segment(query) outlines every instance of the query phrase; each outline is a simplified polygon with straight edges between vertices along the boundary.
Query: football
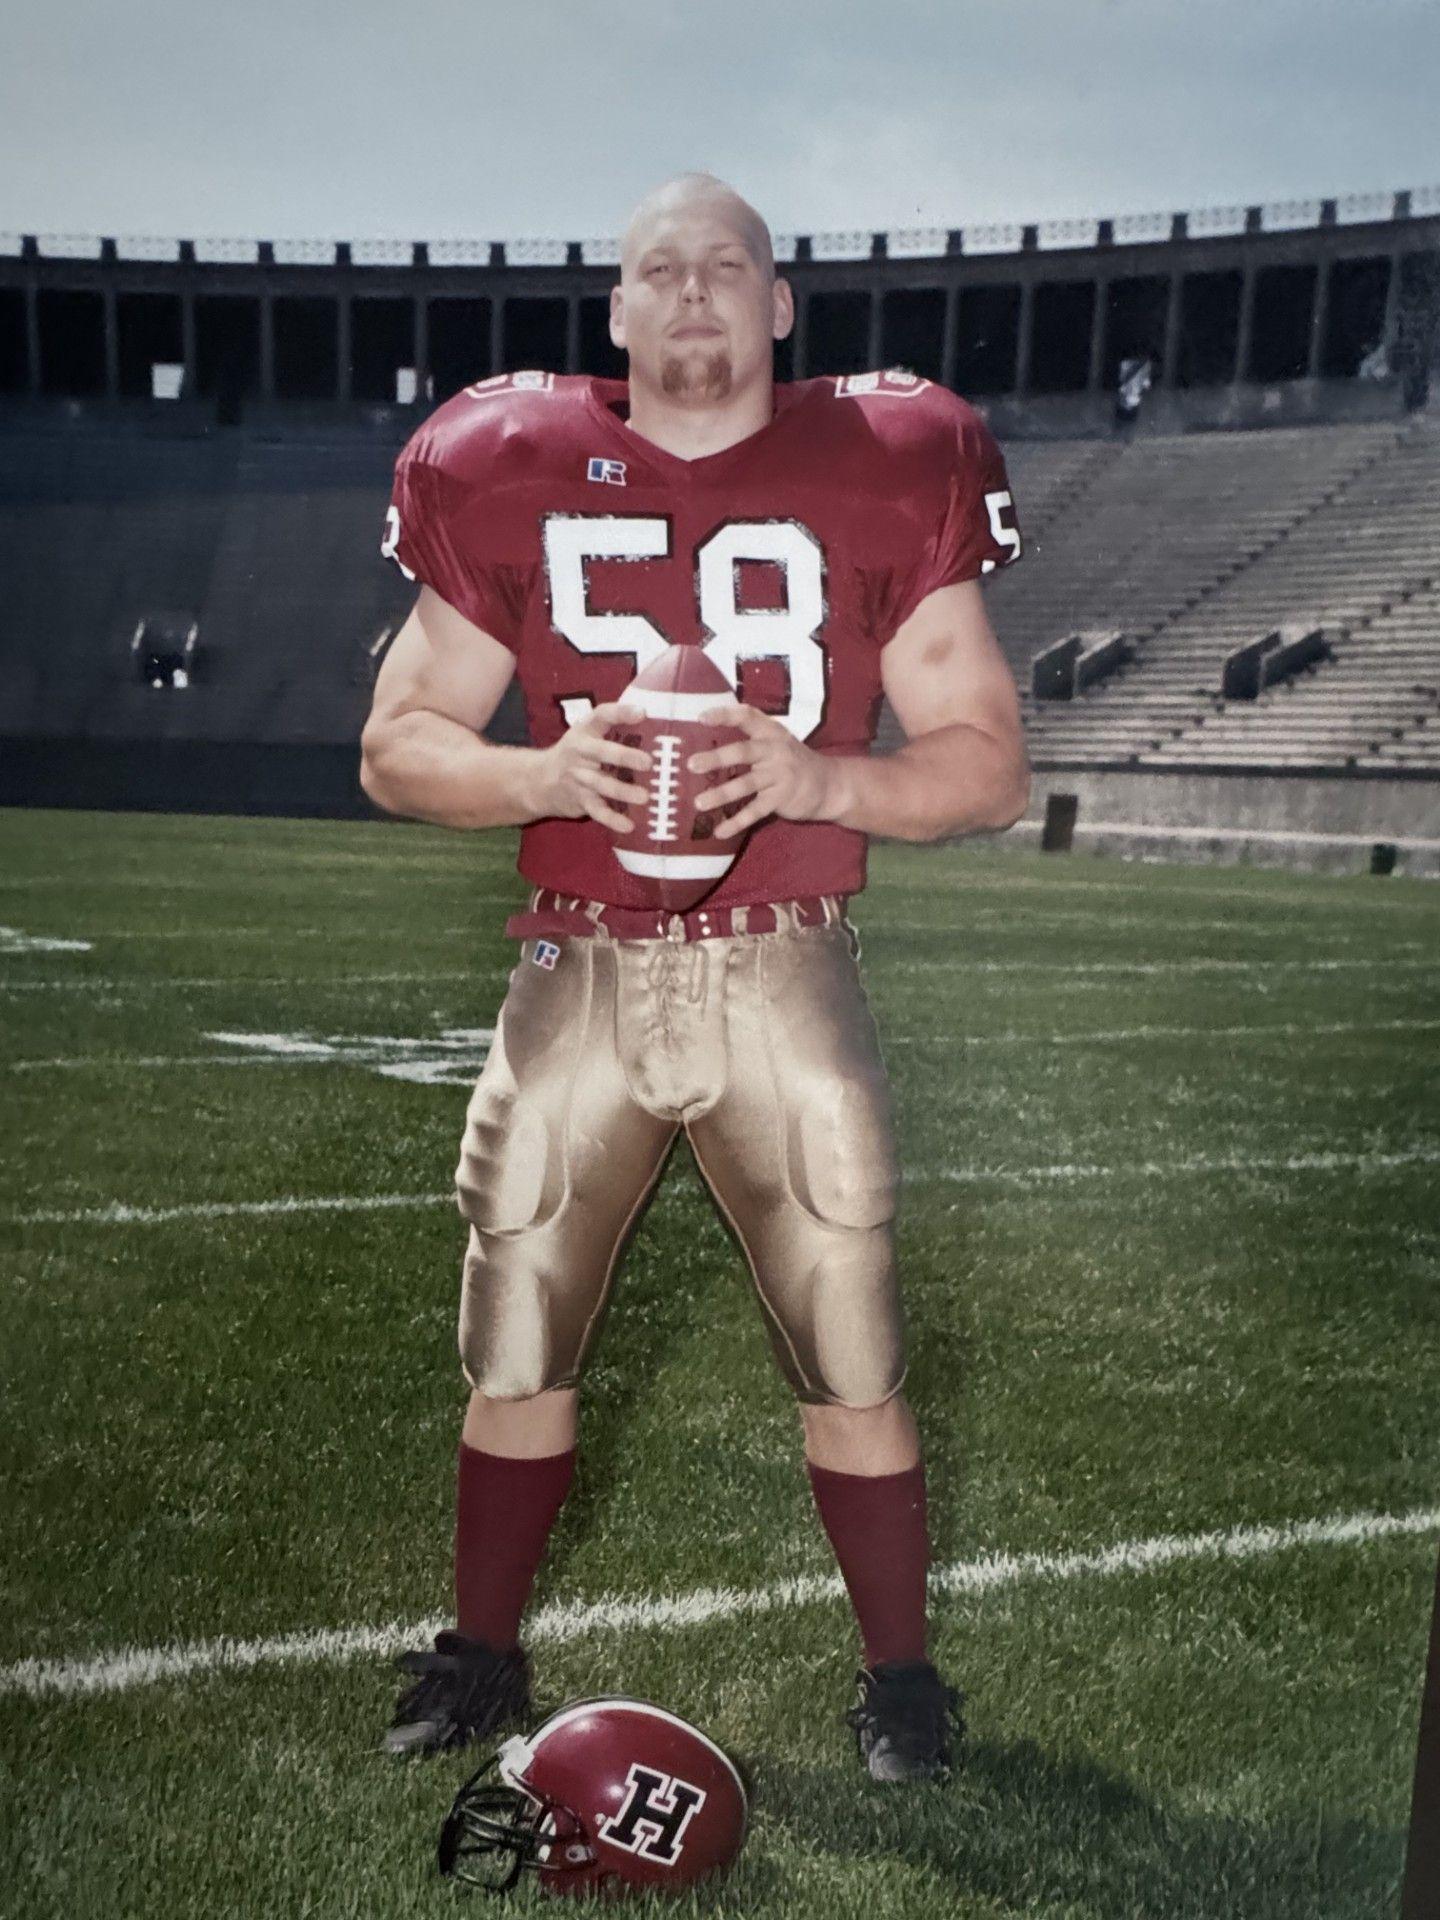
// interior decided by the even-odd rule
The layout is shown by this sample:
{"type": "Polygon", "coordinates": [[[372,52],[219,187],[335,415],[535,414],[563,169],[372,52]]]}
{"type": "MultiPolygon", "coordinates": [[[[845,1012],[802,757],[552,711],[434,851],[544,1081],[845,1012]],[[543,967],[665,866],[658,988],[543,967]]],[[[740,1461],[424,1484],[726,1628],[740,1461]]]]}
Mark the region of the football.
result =
{"type": "Polygon", "coordinates": [[[609,729],[606,737],[645,749],[653,758],[648,777],[617,769],[620,779],[646,785],[643,800],[632,809],[636,824],[629,834],[611,833],[611,841],[621,866],[641,885],[647,901],[664,910],[683,912],[703,901],[732,865],[747,835],[717,841],[714,827],[745,805],[742,800],[696,812],[695,797],[724,780],[724,771],[691,774],[687,762],[693,753],[744,738],[738,728],[703,724],[697,717],[709,708],[735,698],[729,681],[698,645],[672,644],[623,691],[619,701],[642,710],[643,721],[609,729]]]}

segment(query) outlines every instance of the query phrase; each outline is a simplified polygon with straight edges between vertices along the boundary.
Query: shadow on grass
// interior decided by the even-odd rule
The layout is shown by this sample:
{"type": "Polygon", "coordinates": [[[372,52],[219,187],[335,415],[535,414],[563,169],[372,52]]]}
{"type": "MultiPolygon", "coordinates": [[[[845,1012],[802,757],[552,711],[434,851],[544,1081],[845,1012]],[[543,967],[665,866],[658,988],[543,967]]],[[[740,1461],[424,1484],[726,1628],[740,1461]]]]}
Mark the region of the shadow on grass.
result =
{"type": "Polygon", "coordinates": [[[952,1560],[973,1537],[973,1519],[969,1510],[969,1472],[974,1443],[974,1390],[977,1342],[971,1318],[976,1291],[971,1276],[976,1257],[964,1217],[950,1217],[943,1239],[924,1224],[907,1225],[900,1234],[899,1254],[902,1297],[906,1312],[908,1364],[905,1391],[918,1424],[925,1461],[932,1557],[937,1563],[952,1560]]]}
{"type": "Polygon", "coordinates": [[[624,1451],[628,1414],[648,1393],[669,1359],[695,1335],[693,1306],[687,1294],[678,1295],[661,1284],[647,1289],[641,1311],[626,1311],[628,1292],[635,1292],[635,1242],[641,1235],[651,1238],[655,1254],[655,1227],[645,1228],[657,1196],[688,1176],[698,1181],[681,1131],[670,1144],[651,1195],[622,1243],[590,1369],[591,1382],[583,1388],[579,1472],[547,1549],[535,1595],[536,1606],[566,1591],[569,1565],[582,1540],[605,1531],[616,1498],[616,1466],[624,1451]],[[593,1379],[603,1366],[603,1385],[593,1379]]]}
{"type": "Polygon", "coordinates": [[[761,1761],[754,1767],[757,1803],[790,1842],[849,1860],[879,1861],[891,1856],[929,1870],[958,1897],[999,1904],[1002,1911],[1088,1914],[1121,1920],[1339,1920],[1391,1912],[1398,1897],[1404,1836],[1352,1819],[1279,1815],[1272,1818],[1181,1812],[1160,1806],[1123,1777],[1083,1759],[1058,1760],[1029,1742],[973,1746],[966,1770],[948,1786],[897,1791],[864,1783],[839,1792],[833,1772],[761,1761]]]}
{"type": "MultiPolygon", "coordinates": [[[[535,1602],[564,1593],[570,1565],[582,1541],[604,1531],[621,1496],[615,1487],[616,1468],[625,1453],[630,1416],[654,1391],[656,1379],[697,1352],[702,1356],[726,1335],[717,1324],[718,1298],[696,1300],[695,1292],[739,1286],[761,1325],[744,1249],[708,1193],[682,1131],[671,1146],[654,1192],[673,1191],[677,1181],[694,1190],[687,1203],[721,1230],[718,1246],[699,1255],[700,1270],[683,1289],[671,1286],[663,1269],[657,1284],[635,1273],[637,1238],[651,1241],[645,1257],[663,1261],[664,1236],[674,1225],[645,1229],[653,1199],[633,1226],[622,1250],[583,1399],[580,1470],[543,1563],[535,1602]]],[[[932,1548],[937,1561],[952,1557],[967,1538],[964,1461],[969,1442],[974,1344],[968,1310],[934,1316],[924,1308],[972,1291],[969,1275],[976,1256],[962,1222],[955,1222],[942,1245],[923,1229],[900,1233],[901,1294],[910,1296],[906,1392],[917,1415],[930,1468],[932,1548]]],[[[803,1486],[803,1443],[797,1414],[793,1436],[796,1485],[803,1486]]],[[[767,1347],[756,1341],[756,1366],[776,1366],[767,1347]]]]}

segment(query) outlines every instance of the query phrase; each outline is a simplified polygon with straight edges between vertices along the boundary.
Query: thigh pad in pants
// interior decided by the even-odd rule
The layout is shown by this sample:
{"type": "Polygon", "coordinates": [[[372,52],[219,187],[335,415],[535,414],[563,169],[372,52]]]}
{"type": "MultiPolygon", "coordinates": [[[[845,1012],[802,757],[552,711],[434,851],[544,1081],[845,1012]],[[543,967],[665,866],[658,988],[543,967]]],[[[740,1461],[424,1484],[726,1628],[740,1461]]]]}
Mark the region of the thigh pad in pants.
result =
{"type": "Polygon", "coordinates": [[[470,1104],[456,1187],[470,1229],[461,1311],[461,1354],[471,1386],[500,1399],[576,1384],[602,1317],[617,1259],[682,1123],[702,1173],[745,1250],[777,1359],[803,1401],[864,1406],[887,1400],[903,1382],[903,1345],[892,1228],[898,1180],[886,1074],[847,928],[836,923],[670,946],[663,942],[566,941],[553,971],[535,967],[528,942],[513,976],[489,1057],[470,1104]]]}
{"type": "Polygon", "coordinates": [[[890,1398],[904,1382],[903,1337],[893,1231],[899,1176],[887,1077],[849,929],[836,923],[822,928],[787,930],[731,944],[726,1013],[728,1060],[723,1094],[707,1112],[686,1119],[688,1134],[702,1172],[745,1249],[777,1358],[796,1394],[807,1403],[869,1406],[890,1398]]]}
{"type": "Polygon", "coordinates": [[[646,1111],[632,1096],[616,1053],[614,1037],[614,950],[597,940],[566,940],[553,970],[536,965],[526,941],[501,1010],[492,1047],[469,1104],[456,1183],[460,1211],[471,1227],[463,1277],[459,1338],[462,1363],[471,1388],[505,1400],[576,1384],[602,1316],[613,1273],[627,1235],[662,1167],[678,1121],[646,1111]]]}

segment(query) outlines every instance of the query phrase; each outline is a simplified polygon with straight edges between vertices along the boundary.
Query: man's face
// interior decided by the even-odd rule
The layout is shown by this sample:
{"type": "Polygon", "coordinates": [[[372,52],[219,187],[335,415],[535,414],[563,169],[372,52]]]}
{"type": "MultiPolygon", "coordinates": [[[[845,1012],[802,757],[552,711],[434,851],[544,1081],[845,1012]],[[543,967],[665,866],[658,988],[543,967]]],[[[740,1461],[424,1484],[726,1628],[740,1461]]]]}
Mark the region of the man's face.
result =
{"type": "Polygon", "coordinates": [[[653,216],[632,239],[619,288],[612,292],[612,338],[629,353],[631,376],[677,400],[717,403],[770,367],[777,320],[788,320],[788,291],[753,253],[743,224],[722,204],[707,200],[653,216]]]}

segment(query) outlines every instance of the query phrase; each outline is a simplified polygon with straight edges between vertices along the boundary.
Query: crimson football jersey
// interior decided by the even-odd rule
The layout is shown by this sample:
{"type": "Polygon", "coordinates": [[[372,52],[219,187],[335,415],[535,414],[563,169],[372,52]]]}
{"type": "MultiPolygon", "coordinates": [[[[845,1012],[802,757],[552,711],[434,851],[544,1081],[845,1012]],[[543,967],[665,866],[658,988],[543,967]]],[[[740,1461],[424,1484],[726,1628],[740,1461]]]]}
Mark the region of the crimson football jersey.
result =
{"type": "MultiPolygon", "coordinates": [[[[983,420],[947,388],[892,370],[777,384],[771,421],[724,451],[688,460],[664,450],[629,427],[627,382],[533,371],[497,376],[462,389],[424,421],[399,456],[381,551],[515,654],[533,744],[546,748],[597,704],[612,700],[671,643],[702,645],[743,700],[775,715],[805,744],[824,755],[865,755],[879,716],[882,648],[929,593],[1018,559],[1022,548],[1002,456],[983,420]]],[[[767,819],[756,826],[706,904],[729,906],[826,893],[850,895],[864,887],[866,835],[832,823],[767,819]]],[[[648,904],[596,820],[545,818],[522,828],[518,870],[535,885],[624,907],[648,904]]]]}

